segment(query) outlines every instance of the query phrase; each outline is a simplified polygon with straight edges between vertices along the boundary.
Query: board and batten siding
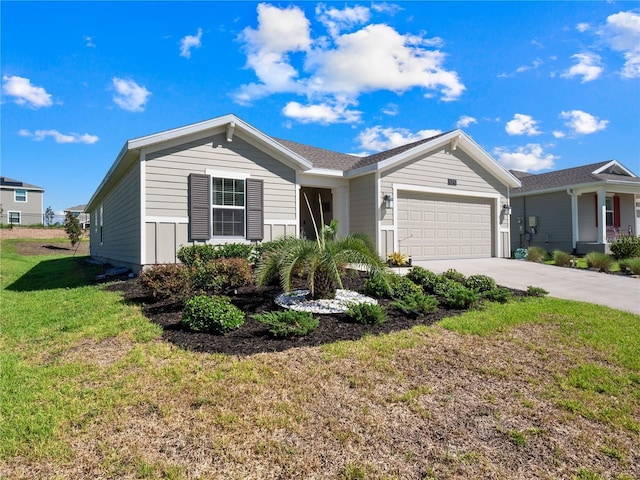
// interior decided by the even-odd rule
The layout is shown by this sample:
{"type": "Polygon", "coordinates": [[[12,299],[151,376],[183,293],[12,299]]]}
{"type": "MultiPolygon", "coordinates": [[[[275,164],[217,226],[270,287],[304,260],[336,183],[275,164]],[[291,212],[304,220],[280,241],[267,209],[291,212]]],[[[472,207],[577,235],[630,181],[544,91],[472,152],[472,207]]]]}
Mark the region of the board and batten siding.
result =
{"type": "Polygon", "coordinates": [[[378,208],[375,203],[376,199],[376,181],[375,174],[370,174],[354,178],[350,180],[349,189],[349,220],[350,224],[349,233],[359,233],[367,235],[375,245],[377,243],[377,234],[376,230],[377,224],[377,214],[378,208]]]}
{"type": "Polygon", "coordinates": [[[205,173],[209,171],[241,173],[253,179],[263,180],[264,196],[263,212],[264,220],[264,240],[268,241],[283,235],[294,235],[296,231],[296,174],[295,170],[256,148],[237,135],[228,143],[222,133],[153,152],[145,152],[143,164],[145,171],[144,187],[145,191],[145,264],[175,262],[175,252],[183,245],[188,244],[188,178],[190,173],[205,173]],[[173,223],[173,228],[168,227],[173,223]]]}
{"type": "Polygon", "coordinates": [[[90,247],[92,256],[106,262],[121,266],[126,266],[134,271],[139,270],[141,255],[141,236],[140,227],[141,223],[140,202],[140,166],[139,162],[134,162],[108,193],[96,206],[99,218],[102,212],[102,219],[96,223],[94,212],[91,212],[91,224],[90,247]],[[102,240],[101,238],[100,227],[102,227],[102,240]]]}

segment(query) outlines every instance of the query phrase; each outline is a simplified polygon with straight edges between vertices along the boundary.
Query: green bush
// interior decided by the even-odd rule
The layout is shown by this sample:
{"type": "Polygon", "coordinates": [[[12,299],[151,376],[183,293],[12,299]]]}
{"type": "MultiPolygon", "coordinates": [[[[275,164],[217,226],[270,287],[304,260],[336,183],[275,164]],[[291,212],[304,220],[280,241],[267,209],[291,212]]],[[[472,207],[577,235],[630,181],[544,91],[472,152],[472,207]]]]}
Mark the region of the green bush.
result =
{"type": "Polygon", "coordinates": [[[231,303],[228,297],[216,296],[199,295],[194,297],[188,298],[185,302],[181,323],[186,327],[197,332],[203,332],[219,334],[225,334],[243,325],[244,321],[244,313],[238,308],[231,303]]]}
{"type": "Polygon", "coordinates": [[[409,313],[420,315],[436,312],[438,308],[439,302],[435,296],[426,294],[422,292],[416,292],[410,295],[409,295],[402,299],[392,302],[392,306],[408,314],[409,313]]]}
{"type": "Polygon", "coordinates": [[[485,291],[481,293],[481,297],[489,301],[500,303],[507,303],[513,296],[513,292],[507,288],[501,287],[498,287],[485,291]]]}
{"type": "Polygon", "coordinates": [[[622,235],[611,242],[610,247],[611,255],[617,260],[635,257],[640,257],[640,237],[631,235],[622,235]]]}
{"type": "Polygon", "coordinates": [[[254,251],[256,247],[252,244],[240,243],[218,244],[217,245],[207,244],[200,244],[188,246],[182,246],[177,253],[178,258],[184,265],[191,266],[197,265],[198,261],[207,263],[211,260],[223,258],[242,258],[246,260],[253,260],[255,255],[254,251]]]}
{"type": "Polygon", "coordinates": [[[553,260],[555,265],[558,266],[569,266],[571,262],[571,255],[563,251],[559,250],[554,250],[553,255],[553,260]]]}
{"type": "Polygon", "coordinates": [[[182,301],[192,293],[192,281],[189,270],[182,265],[174,264],[158,265],[147,268],[140,275],[140,283],[150,296],[156,299],[167,299],[177,301],[182,301]]]}
{"type": "Polygon", "coordinates": [[[319,325],[319,319],[313,316],[311,312],[287,310],[262,313],[254,315],[253,318],[259,322],[269,327],[269,333],[276,338],[286,338],[305,335],[316,330],[319,325]]]}
{"type": "Polygon", "coordinates": [[[461,284],[464,284],[465,280],[465,277],[466,276],[454,269],[449,269],[443,273],[442,274],[445,278],[449,278],[449,279],[461,284]]]}
{"type": "Polygon", "coordinates": [[[376,298],[391,297],[392,291],[388,273],[384,272],[376,272],[367,278],[364,285],[364,290],[365,294],[376,298]]]}
{"type": "Polygon", "coordinates": [[[527,287],[527,295],[529,296],[538,297],[542,297],[548,295],[549,292],[542,288],[533,286],[531,286],[531,285],[527,287]]]}
{"type": "Polygon", "coordinates": [[[422,293],[422,288],[420,285],[416,285],[413,281],[405,276],[389,273],[388,278],[390,282],[391,288],[391,297],[395,299],[403,299],[407,297],[416,293],[422,293]]]}
{"type": "Polygon", "coordinates": [[[628,272],[634,275],[640,275],[640,258],[636,257],[637,258],[629,258],[621,260],[619,262],[620,269],[626,272],[628,272]]]}
{"type": "Polygon", "coordinates": [[[527,254],[526,259],[532,262],[540,263],[544,261],[548,253],[541,247],[534,246],[530,246],[527,250],[527,254]]]}
{"type": "Polygon", "coordinates": [[[193,286],[195,290],[201,293],[209,293],[216,294],[223,293],[244,286],[251,284],[253,280],[252,273],[248,260],[241,258],[220,258],[203,262],[198,260],[189,269],[191,275],[193,280],[193,286]]]}
{"type": "Polygon", "coordinates": [[[364,303],[357,303],[351,304],[345,313],[349,320],[356,323],[372,325],[383,324],[386,320],[386,311],[380,306],[381,305],[363,302],[364,303]]]}
{"type": "Polygon", "coordinates": [[[584,257],[588,267],[591,268],[596,268],[602,271],[609,271],[613,263],[613,258],[610,256],[603,253],[593,251],[595,252],[590,252],[584,257]]]}
{"type": "Polygon", "coordinates": [[[433,289],[433,293],[437,295],[442,297],[446,295],[450,290],[456,287],[456,285],[460,285],[460,284],[441,274],[437,276],[433,289]]]}
{"type": "Polygon", "coordinates": [[[480,294],[472,290],[457,282],[452,282],[443,296],[443,300],[445,305],[450,308],[467,309],[477,303],[480,298],[480,294]]]}
{"type": "Polygon", "coordinates": [[[490,277],[485,275],[478,274],[476,275],[472,275],[467,278],[464,283],[465,286],[477,292],[485,292],[496,288],[496,283],[494,279],[490,277]]]}
{"type": "Polygon", "coordinates": [[[425,289],[432,289],[436,279],[437,275],[433,272],[419,266],[415,266],[407,272],[406,277],[416,284],[421,286],[425,289]]]}

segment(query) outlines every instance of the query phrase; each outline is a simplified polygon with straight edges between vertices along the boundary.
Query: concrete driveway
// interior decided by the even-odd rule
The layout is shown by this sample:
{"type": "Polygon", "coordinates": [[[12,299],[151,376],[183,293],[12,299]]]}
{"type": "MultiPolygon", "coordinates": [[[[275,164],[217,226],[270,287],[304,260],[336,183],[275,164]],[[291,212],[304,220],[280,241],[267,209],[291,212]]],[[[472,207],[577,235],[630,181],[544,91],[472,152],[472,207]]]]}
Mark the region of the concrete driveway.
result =
{"type": "Polygon", "coordinates": [[[640,315],[640,279],[568,268],[564,268],[524,261],[499,258],[487,258],[483,259],[417,261],[413,263],[436,273],[440,273],[452,268],[468,276],[474,274],[483,274],[492,277],[499,285],[524,290],[530,285],[543,288],[553,297],[594,303],[634,313],[640,315]]]}

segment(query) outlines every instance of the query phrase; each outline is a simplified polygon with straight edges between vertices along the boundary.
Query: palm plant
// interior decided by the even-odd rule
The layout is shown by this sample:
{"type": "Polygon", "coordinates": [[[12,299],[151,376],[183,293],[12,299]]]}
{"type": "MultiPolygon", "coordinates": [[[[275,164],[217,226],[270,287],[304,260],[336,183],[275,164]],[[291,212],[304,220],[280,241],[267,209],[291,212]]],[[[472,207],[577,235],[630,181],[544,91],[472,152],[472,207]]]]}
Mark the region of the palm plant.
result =
{"type": "MultiPolygon", "coordinates": [[[[318,232],[315,220],[312,218],[316,232],[316,240],[293,237],[284,237],[271,243],[268,249],[263,252],[256,265],[257,283],[263,286],[278,275],[284,292],[291,292],[292,278],[296,272],[301,272],[306,276],[310,292],[313,298],[333,298],[337,288],[343,288],[341,276],[348,264],[354,264],[370,272],[384,270],[384,264],[376,252],[372,242],[363,234],[355,233],[336,239],[338,221],[334,219],[318,232]]],[[[304,195],[308,206],[310,201],[304,195]]]]}

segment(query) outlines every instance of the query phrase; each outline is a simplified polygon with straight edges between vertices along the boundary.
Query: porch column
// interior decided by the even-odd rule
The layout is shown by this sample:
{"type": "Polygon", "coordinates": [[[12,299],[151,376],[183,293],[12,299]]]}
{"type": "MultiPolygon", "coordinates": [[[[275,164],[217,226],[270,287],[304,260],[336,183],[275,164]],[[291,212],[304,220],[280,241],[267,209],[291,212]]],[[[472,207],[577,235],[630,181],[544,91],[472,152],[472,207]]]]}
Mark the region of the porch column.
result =
{"type": "Polygon", "coordinates": [[[601,244],[606,243],[606,193],[604,189],[597,190],[597,216],[598,225],[597,232],[598,230],[597,242],[601,244]]]}
{"type": "Polygon", "coordinates": [[[332,207],[333,211],[333,216],[338,222],[338,226],[337,237],[341,237],[347,235],[349,232],[349,211],[348,192],[346,187],[336,187],[331,189],[333,203],[332,207]]]}

